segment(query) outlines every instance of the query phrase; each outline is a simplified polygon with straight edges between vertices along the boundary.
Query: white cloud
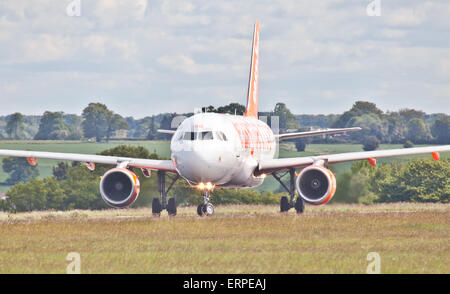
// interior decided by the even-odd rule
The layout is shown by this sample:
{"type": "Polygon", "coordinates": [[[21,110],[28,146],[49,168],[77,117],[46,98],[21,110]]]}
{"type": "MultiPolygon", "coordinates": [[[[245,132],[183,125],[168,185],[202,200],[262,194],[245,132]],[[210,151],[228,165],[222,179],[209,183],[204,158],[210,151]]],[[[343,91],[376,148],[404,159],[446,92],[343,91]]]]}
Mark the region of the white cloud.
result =
{"type": "Polygon", "coordinates": [[[224,70],[223,66],[216,64],[199,64],[195,62],[192,58],[183,54],[175,56],[163,56],[157,59],[158,63],[172,71],[180,71],[184,73],[191,74],[199,74],[214,73],[219,72],[224,70]]]}
{"type": "Polygon", "coordinates": [[[247,84],[253,22],[258,19],[261,23],[260,47],[261,104],[266,106],[275,103],[273,99],[286,96],[294,111],[329,112],[351,105],[351,100],[365,95],[391,109],[420,106],[429,112],[433,109],[449,109],[448,91],[433,91],[435,104],[423,106],[420,102],[432,86],[438,84],[435,89],[445,89],[449,83],[450,67],[450,42],[444,36],[450,29],[450,3],[444,0],[428,1],[382,1],[382,16],[373,18],[366,16],[366,2],[358,0],[327,0],[311,2],[306,0],[194,1],[168,0],[82,0],[82,14],[79,18],[66,16],[66,7],[70,0],[5,0],[0,2],[0,104],[14,105],[10,101],[21,101],[29,114],[38,111],[33,101],[40,101],[43,109],[62,97],[70,97],[57,103],[61,110],[70,112],[75,104],[86,103],[92,97],[97,97],[107,104],[111,103],[127,115],[144,116],[149,111],[190,111],[189,103],[205,103],[215,96],[222,102],[238,98],[243,104],[247,84]],[[141,101],[158,107],[132,107],[130,100],[135,105],[141,101]],[[71,81],[76,82],[76,87],[70,86],[71,81]],[[389,95],[395,95],[396,99],[389,99],[389,95]]]}
{"type": "Polygon", "coordinates": [[[119,0],[115,1],[107,0],[96,0],[90,3],[83,10],[87,15],[91,15],[91,11],[94,19],[99,20],[102,26],[109,27],[119,23],[134,22],[138,22],[144,19],[147,6],[147,0],[119,0]]]}
{"type": "Polygon", "coordinates": [[[383,18],[388,25],[393,26],[416,26],[422,24],[427,18],[425,10],[421,7],[416,7],[414,8],[401,8],[392,10],[386,9],[383,12],[383,18]]]}

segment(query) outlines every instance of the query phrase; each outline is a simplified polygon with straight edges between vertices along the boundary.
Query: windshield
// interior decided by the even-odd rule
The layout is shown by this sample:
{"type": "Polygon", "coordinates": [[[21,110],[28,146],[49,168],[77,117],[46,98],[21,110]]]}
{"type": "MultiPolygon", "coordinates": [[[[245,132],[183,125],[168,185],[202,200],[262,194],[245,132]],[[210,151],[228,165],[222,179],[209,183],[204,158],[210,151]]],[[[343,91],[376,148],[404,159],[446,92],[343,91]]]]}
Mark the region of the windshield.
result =
{"type": "Polygon", "coordinates": [[[187,141],[202,140],[214,140],[227,141],[227,139],[224,133],[219,131],[220,132],[206,131],[201,131],[199,132],[184,132],[181,137],[180,139],[187,141]]]}

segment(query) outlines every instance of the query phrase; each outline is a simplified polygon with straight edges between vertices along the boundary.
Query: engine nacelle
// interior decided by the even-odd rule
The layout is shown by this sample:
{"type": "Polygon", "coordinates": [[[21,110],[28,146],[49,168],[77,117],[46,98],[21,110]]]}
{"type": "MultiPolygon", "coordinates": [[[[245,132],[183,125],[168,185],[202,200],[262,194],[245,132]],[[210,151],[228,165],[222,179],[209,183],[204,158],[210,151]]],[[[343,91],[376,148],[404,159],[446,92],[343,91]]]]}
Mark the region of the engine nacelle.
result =
{"type": "Polygon", "coordinates": [[[100,189],[101,195],[104,201],[109,205],[118,208],[122,208],[130,205],[135,202],[138,197],[140,189],[140,183],[138,177],[134,173],[129,170],[125,168],[113,168],[105,173],[102,178],[100,182],[100,189]]]}
{"type": "Polygon", "coordinates": [[[301,198],[305,201],[311,204],[318,205],[324,204],[330,200],[334,196],[336,189],[336,179],[333,173],[328,169],[322,166],[317,165],[313,165],[305,168],[301,171],[297,178],[296,183],[296,188],[301,198]]]}

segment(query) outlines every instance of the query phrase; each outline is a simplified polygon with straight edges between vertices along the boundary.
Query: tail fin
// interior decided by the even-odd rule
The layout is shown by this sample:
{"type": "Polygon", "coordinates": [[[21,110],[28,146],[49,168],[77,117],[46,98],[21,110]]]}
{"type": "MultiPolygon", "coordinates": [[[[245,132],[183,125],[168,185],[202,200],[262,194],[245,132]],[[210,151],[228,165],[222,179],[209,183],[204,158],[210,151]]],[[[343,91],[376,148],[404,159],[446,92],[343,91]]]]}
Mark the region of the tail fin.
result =
{"type": "Polygon", "coordinates": [[[259,64],[259,23],[257,20],[254,27],[254,31],[251,60],[249,80],[247,98],[247,104],[245,114],[245,116],[249,117],[253,117],[258,118],[258,86],[259,64]]]}

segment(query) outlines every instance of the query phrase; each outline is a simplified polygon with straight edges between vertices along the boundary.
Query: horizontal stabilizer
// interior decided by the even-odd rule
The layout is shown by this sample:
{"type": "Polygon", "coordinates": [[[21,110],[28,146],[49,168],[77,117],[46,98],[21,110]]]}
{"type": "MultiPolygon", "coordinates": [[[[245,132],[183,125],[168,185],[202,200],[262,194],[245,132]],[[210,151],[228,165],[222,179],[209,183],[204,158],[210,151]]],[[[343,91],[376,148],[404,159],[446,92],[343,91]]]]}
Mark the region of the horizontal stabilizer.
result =
{"type": "Polygon", "coordinates": [[[160,133],[171,134],[171,135],[175,134],[176,131],[174,130],[170,130],[159,129],[156,131],[160,133]]]}
{"type": "Polygon", "coordinates": [[[282,140],[292,139],[306,137],[321,135],[328,134],[332,134],[343,133],[351,131],[358,131],[362,129],[359,127],[354,127],[352,128],[348,128],[330,129],[318,130],[302,132],[291,133],[281,134],[275,135],[275,138],[282,140]]]}

